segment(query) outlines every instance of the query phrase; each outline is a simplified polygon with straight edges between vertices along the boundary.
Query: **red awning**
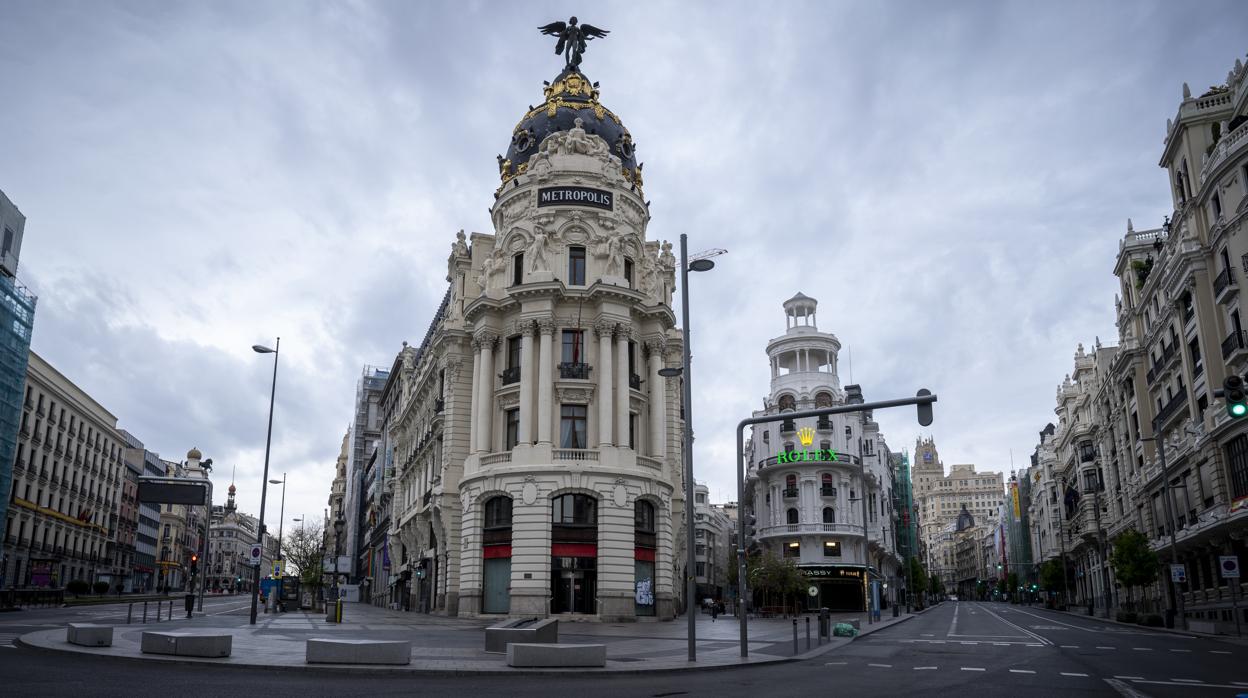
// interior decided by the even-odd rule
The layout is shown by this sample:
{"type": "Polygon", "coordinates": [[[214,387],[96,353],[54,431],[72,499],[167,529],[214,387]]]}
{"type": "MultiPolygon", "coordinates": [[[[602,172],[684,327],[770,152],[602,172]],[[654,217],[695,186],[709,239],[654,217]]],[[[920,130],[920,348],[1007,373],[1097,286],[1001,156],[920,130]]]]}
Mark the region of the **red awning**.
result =
{"type": "Polygon", "coordinates": [[[554,543],[552,546],[552,557],[568,557],[595,558],[597,555],[596,544],[590,543],[554,543]]]}

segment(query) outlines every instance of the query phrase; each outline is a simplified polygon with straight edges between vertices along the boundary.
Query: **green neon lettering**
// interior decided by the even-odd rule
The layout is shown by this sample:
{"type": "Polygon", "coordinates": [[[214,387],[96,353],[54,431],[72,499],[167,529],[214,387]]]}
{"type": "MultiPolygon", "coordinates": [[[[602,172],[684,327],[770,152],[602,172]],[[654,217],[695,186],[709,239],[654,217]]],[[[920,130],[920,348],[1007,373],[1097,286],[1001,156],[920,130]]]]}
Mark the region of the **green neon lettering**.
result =
{"type": "Polygon", "coordinates": [[[778,455],[778,463],[786,463],[790,462],[790,456],[789,452],[780,452],[778,455]]]}

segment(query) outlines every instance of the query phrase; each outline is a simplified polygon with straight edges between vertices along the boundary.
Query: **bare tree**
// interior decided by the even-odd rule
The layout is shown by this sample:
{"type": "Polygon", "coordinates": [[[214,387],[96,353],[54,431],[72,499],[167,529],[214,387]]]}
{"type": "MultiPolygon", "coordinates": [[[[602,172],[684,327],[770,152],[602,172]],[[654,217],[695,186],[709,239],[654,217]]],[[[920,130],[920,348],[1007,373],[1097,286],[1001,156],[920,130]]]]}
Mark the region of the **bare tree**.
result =
{"type": "Polygon", "coordinates": [[[323,525],[319,522],[314,522],[309,525],[294,528],[286,535],[282,545],[283,552],[291,571],[298,574],[303,584],[317,585],[321,582],[322,562],[325,552],[324,546],[323,525]]]}

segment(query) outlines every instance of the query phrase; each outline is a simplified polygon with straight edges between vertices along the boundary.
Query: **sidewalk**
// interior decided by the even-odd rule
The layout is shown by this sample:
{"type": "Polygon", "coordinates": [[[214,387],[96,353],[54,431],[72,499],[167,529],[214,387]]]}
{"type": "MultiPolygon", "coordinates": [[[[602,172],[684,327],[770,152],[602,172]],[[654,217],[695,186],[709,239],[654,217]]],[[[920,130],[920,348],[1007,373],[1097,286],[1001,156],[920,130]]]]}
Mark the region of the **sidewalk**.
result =
{"type": "MultiPolygon", "coordinates": [[[[850,643],[854,638],[833,637],[819,645],[817,616],[811,616],[809,650],[806,643],[806,620],[798,618],[798,648],[794,652],[793,619],[749,619],[749,658],[739,657],[739,626],[734,616],[697,616],[697,662],[687,661],[687,623],[683,617],[670,622],[602,623],[561,621],[558,640],[568,644],[607,644],[606,668],[548,669],[517,669],[506,666],[506,655],[484,653],[484,628],[498,620],[450,618],[390,610],[355,603],[345,605],[343,624],[326,623],[323,613],[297,612],[261,616],[253,627],[246,612],[232,612],[148,625],[136,624],[115,626],[112,648],[93,648],[67,644],[65,628],[33,632],[18,638],[21,645],[38,649],[96,655],[134,661],[163,661],[231,666],[349,671],[357,672],[471,674],[503,672],[524,673],[626,673],[660,671],[701,670],[801,660],[819,656],[850,643]],[[349,639],[400,639],[412,642],[412,663],[405,666],[387,666],[306,664],[305,640],[323,637],[349,639]],[[233,635],[232,655],[228,658],[204,659],[145,654],[139,651],[142,631],[208,631],[233,635]]],[[[833,623],[860,619],[860,637],[910,619],[914,613],[893,618],[890,611],[879,622],[867,625],[865,613],[832,614],[833,623]]]]}
{"type": "MultiPolygon", "coordinates": [[[[1221,641],[1242,646],[1248,646],[1248,634],[1240,636],[1217,634],[1213,634],[1175,628],[1148,626],[1104,618],[1098,615],[1090,616],[1085,613],[1067,610],[1062,612],[1055,609],[1047,609],[1055,612],[1104,623],[1110,623],[1143,631],[1153,631],[1178,635],[1196,637],[1221,641]]],[[[1248,625],[1243,630],[1248,633],[1248,625]]]]}

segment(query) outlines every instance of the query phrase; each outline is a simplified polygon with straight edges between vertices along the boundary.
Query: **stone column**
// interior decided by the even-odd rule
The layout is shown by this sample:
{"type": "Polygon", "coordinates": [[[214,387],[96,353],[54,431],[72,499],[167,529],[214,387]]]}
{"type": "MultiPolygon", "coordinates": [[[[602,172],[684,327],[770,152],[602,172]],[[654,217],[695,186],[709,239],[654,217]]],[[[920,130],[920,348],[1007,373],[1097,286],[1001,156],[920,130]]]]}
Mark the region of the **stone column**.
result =
{"type": "Polygon", "coordinates": [[[481,356],[478,392],[477,451],[485,453],[490,452],[492,438],[492,422],[494,398],[494,358],[493,349],[498,336],[492,333],[486,332],[477,336],[481,346],[481,356]]]}
{"type": "Polygon", "coordinates": [[[553,350],[553,335],[555,331],[555,324],[552,319],[542,319],[537,322],[537,327],[540,334],[538,377],[538,404],[537,415],[538,421],[537,432],[539,443],[548,444],[552,442],[552,430],[553,382],[552,365],[554,361],[553,350]]]}
{"type": "Polygon", "coordinates": [[[629,447],[630,407],[630,375],[628,363],[629,337],[630,330],[627,325],[617,325],[615,336],[616,342],[617,403],[616,412],[617,425],[616,442],[618,447],[629,447]]]}
{"type": "Polygon", "coordinates": [[[520,329],[522,336],[521,343],[519,405],[518,443],[527,446],[532,445],[533,397],[534,370],[533,361],[533,335],[537,326],[531,321],[521,323],[520,329]]]}
{"type": "Polygon", "coordinates": [[[594,326],[599,345],[598,388],[597,403],[599,418],[599,446],[606,446],[615,445],[612,437],[613,381],[614,377],[612,369],[612,349],[611,344],[615,323],[605,321],[601,321],[594,326]]]}
{"type": "Polygon", "coordinates": [[[666,380],[657,373],[663,366],[663,342],[659,340],[653,340],[646,343],[646,347],[649,353],[650,407],[650,429],[651,443],[650,456],[662,460],[665,456],[665,428],[666,406],[665,396],[666,380]]]}
{"type": "Polygon", "coordinates": [[[474,338],[472,342],[473,350],[473,368],[470,401],[470,418],[469,427],[470,433],[468,446],[470,452],[475,452],[478,439],[478,415],[480,407],[479,390],[481,355],[481,344],[474,338]]]}

